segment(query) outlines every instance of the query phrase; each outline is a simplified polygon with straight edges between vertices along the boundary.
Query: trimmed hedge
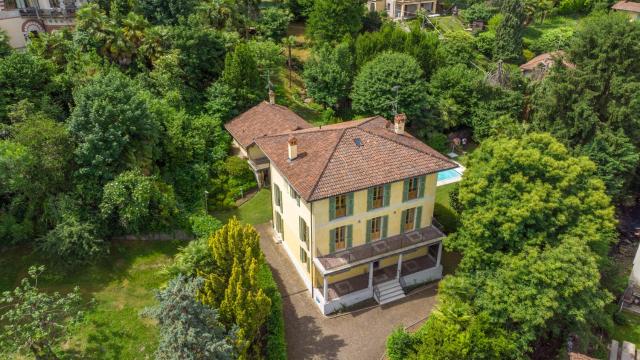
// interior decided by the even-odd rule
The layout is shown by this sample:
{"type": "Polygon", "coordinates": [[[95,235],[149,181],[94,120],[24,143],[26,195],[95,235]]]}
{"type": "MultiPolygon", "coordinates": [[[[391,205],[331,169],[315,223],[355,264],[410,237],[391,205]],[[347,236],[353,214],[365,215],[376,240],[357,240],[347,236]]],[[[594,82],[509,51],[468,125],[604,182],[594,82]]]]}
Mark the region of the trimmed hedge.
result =
{"type": "Polygon", "coordinates": [[[265,351],[267,360],[286,360],[287,356],[284,324],[282,298],[269,266],[266,262],[262,262],[258,276],[259,285],[271,300],[272,305],[270,314],[266,322],[266,346],[265,351]]]}

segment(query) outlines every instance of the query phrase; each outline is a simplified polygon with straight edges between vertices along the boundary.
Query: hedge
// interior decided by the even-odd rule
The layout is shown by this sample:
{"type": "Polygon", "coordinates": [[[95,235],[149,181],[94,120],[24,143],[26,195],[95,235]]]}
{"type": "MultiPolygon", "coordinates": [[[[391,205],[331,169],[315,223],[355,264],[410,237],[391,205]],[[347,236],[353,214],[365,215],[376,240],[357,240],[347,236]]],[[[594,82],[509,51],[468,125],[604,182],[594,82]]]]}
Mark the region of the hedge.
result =
{"type": "Polygon", "coordinates": [[[262,262],[258,278],[260,286],[271,300],[272,304],[270,314],[266,322],[266,345],[265,351],[267,360],[286,360],[287,356],[283,313],[282,298],[269,266],[266,262],[262,262]]]}

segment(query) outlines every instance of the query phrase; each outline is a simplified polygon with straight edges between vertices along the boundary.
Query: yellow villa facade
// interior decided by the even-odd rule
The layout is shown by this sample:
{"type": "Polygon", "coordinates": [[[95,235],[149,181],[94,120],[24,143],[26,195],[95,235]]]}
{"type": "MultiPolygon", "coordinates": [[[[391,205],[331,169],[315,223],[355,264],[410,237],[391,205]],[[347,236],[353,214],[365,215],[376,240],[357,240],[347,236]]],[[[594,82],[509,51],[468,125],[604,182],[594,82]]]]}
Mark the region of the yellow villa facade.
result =
{"type": "Polygon", "coordinates": [[[276,105],[272,99],[253,108],[225,125],[239,147],[243,148],[249,164],[262,163],[263,185],[271,188],[272,193],[274,242],[281,244],[291,263],[292,271],[296,271],[304,282],[311,298],[324,315],[372,298],[381,305],[404,297],[407,289],[417,284],[440,279],[442,275],[441,261],[443,232],[434,225],[433,213],[438,172],[456,168],[456,164],[404,131],[406,117],[401,113],[391,122],[379,116],[313,128],[287,109],[276,105]]]}

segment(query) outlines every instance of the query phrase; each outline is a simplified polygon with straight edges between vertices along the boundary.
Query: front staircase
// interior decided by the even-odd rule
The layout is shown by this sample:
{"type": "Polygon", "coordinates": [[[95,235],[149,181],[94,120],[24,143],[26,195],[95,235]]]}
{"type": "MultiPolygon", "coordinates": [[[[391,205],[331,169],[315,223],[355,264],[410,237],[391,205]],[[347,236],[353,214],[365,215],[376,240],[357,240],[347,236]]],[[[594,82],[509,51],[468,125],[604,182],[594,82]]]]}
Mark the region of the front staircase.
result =
{"type": "Polygon", "coordinates": [[[396,279],[391,281],[390,281],[374,286],[374,298],[380,305],[392,302],[405,297],[405,293],[399,281],[396,279]]]}

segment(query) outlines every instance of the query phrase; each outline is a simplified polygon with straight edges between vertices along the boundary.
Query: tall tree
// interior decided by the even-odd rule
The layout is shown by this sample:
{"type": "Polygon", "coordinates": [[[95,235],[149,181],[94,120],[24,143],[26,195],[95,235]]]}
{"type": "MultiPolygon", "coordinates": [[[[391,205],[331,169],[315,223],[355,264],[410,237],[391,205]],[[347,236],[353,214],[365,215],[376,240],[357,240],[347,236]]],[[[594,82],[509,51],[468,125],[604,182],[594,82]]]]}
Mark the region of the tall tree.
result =
{"type": "Polygon", "coordinates": [[[552,133],[571,147],[588,155],[599,165],[609,193],[618,200],[624,197],[625,191],[637,171],[640,140],[640,65],[627,60],[640,57],[640,23],[630,21],[622,14],[597,14],[584,19],[576,31],[567,58],[576,66],[554,66],[550,74],[536,87],[532,100],[532,119],[535,127],[552,133]],[[605,169],[612,170],[611,176],[607,176],[605,169]],[[634,144],[635,150],[624,144],[634,144]]]}
{"type": "Polygon", "coordinates": [[[305,65],[303,76],[308,95],[320,104],[336,109],[339,107],[344,106],[353,82],[354,66],[350,43],[343,42],[334,47],[325,44],[318,47],[314,50],[311,57],[305,65]]]}
{"type": "Polygon", "coordinates": [[[379,55],[363,66],[355,79],[351,96],[353,103],[353,109],[357,112],[364,115],[381,115],[389,119],[393,119],[396,102],[398,113],[405,112],[410,121],[424,119],[428,105],[427,85],[423,78],[423,73],[415,58],[407,54],[391,52],[386,52],[379,55]]]}
{"type": "Polygon", "coordinates": [[[361,0],[315,0],[306,25],[306,32],[311,39],[316,42],[336,42],[342,40],[345,35],[355,36],[362,28],[362,19],[364,15],[365,8],[361,0]]]}
{"type": "Polygon", "coordinates": [[[0,353],[10,356],[12,351],[31,352],[37,360],[52,360],[57,358],[53,348],[64,339],[68,328],[79,321],[82,315],[81,306],[81,297],[77,286],[73,291],[63,295],[59,293],[47,294],[38,287],[38,280],[44,271],[44,266],[37,267],[33,266],[28,270],[28,277],[24,278],[19,286],[12,291],[7,291],[0,295],[0,304],[3,308],[3,313],[0,318],[3,322],[3,330],[0,334],[0,353]]]}
{"type": "Polygon", "coordinates": [[[145,309],[143,314],[157,320],[160,328],[160,339],[158,348],[155,355],[156,359],[167,360],[177,360],[181,359],[192,360],[220,360],[233,359],[235,351],[233,347],[234,331],[228,333],[218,319],[218,312],[204,305],[196,299],[197,292],[202,288],[204,281],[200,278],[190,279],[181,274],[169,281],[166,288],[156,293],[156,298],[159,304],[154,307],[145,309]]]}
{"type": "Polygon", "coordinates": [[[503,16],[501,21],[496,30],[496,37],[494,54],[494,59],[508,61],[518,61],[522,56],[522,39],[523,35],[525,14],[524,9],[524,2],[521,0],[503,0],[500,9],[503,16]]]}
{"type": "Polygon", "coordinates": [[[468,358],[522,358],[538,351],[538,344],[562,343],[570,333],[587,334],[603,320],[604,306],[612,299],[600,282],[600,271],[607,262],[607,253],[615,238],[614,210],[601,182],[596,176],[596,166],[587,157],[575,157],[549,134],[532,133],[519,139],[498,138],[485,141],[471,157],[465,177],[460,184],[459,199],[462,209],[458,231],[445,240],[446,248],[462,252],[463,258],[455,275],[441,282],[439,293],[442,297],[441,314],[431,319],[417,337],[417,358],[447,359],[451,333],[443,329],[458,328],[459,339],[471,339],[476,330],[482,330],[484,340],[494,339],[500,342],[486,341],[483,346],[464,347],[472,351],[468,358]],[[478,328],[473,321],[474,317],[481,321],[478,328]]]}
{"type": "Polygon", "coordinates": [[[153,153],[157,139],[158,124],[152,119],[147,103],[135,82],[116,70],[112,70],[97,77],[90,83],[75,92],[74,97],[76,105],[68,121],[69,133],[77,145],[75,152],[75,159],[78,166],[76,173],[82,195],[90,203],[95,205],[99,203],[102,186],[123,171],[137,168],[149,170],[152,165],[153,153]]]}
{"type": "Polygon", "coordinates": [[[176,25],[181,19],[185,19],[194,12],[197,4],[197,0],[138,0],[136,3],[137,10],[148,20],[153,24],[168,25],[176,25]]]}

